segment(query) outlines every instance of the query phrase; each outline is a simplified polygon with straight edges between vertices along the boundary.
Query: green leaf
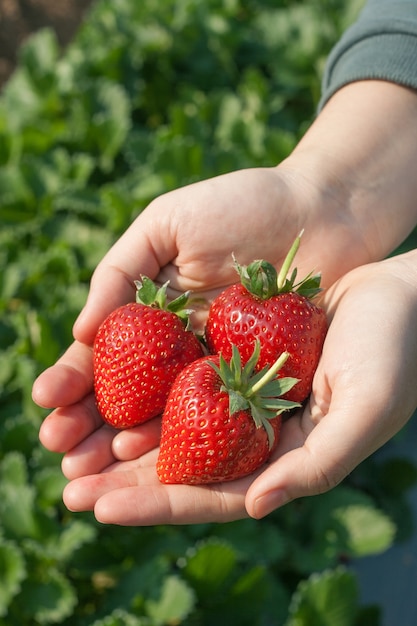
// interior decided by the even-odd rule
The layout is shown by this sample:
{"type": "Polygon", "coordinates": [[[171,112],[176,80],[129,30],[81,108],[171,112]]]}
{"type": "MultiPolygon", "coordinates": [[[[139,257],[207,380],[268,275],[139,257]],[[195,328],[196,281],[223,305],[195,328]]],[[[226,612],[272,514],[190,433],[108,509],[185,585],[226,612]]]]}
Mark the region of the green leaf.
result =
{"type": "Polygon", "coordinates": [[[0,518],[3,526],[8,534],[13,537],[37,537],[39,529],[36,516],[34,512],[35,492],[34,488],[28,485],[14,485],[10,482],[0,485],[0,518]]]}
{"type": "Polygon", "coordinates": [[[294,288],[297,292],[307,298],[312,299],[318,295],[322,290],[320,286],[321,282],[321,274],[314,274],[316,275],[309,274],[307,277],[295,285],[294,288]]]}
{"type": "Polygon", "coordinates": [[[30,537],[37,536],[39,530],[36,515],[34,511],[35,495],[35,488],[27,483],[27,472],[24,457],[20,453],[14,452],[10,452],[4,458],[0,466],[0,519],[3,526],[12,537],[30,537]]]}
{"type": "Polygon", "coordinates": [[[416,484],[417,478],[417,467],[409,460],[405,458],[393,458],[385,461],[380,470],[379,475],[379,479],[383,486],[384,492],[388,492],[394,494],[398,494],[398,492],[405,492],[416,484]]]}
{"type": "Polygon", "coordinates": [[[55,71],[59,53],[59,45],[54,30],[46,28],[37,32],[26,41],[22,46],[19,52],[21,64],[27,69],[28,74],[40,89],[50,86],[49,82],[55,71]]]}
{"type": "MultiPolygon", "coordinates": [[[[277,396],[281,396],[285,394],[293,388],[299,381],[299,379],[291,377],[286,377],[282,378],[275,379],[266,384],[262,389],[262,395],[266,398],[272,398],[277,396]]],[[[295,408],[301,406],[295,402],[287,403],[286,401],[280,400],[283,406],[287,408],[295,408]]]]}
{"type": "Polygon", "coordinates": [[[293,567],[304,574],[335,566],[341,559],[376,554],[390,547],[394,543],[396,527],[389,515],[378,507],[373,499],[360,489],[354,489],[344,484],[328,492],[311,499],[305,499],[299,502],[300,509],[296,515],[289,508],[288,513],[294,515],[289,523],[294,530],[289,551],[293,567]],[[303,541],[298,540],[299,535],[303,537],[303,541]]]}
{"type": "Polygon", "coordinates": [[[52,624],[63,621],[63,619],[70,616],[77,603],[77,598],[74,589],[66,576],[54,568],[43,572],[42,577],[36,579],[32,578],[26,580],[22,586],[22,598],[24,598],[24,604],[22,607],[22,615],[29,617],[37,624],[41,625],[48,624],[52,624]]]}
{"type": "Polygon", "coordinates": [[[13,223],[28,220],[28,206],[32,207],[34,196],[20,168],[14,165],[9,165],[0,168],[0,218],[2,224],[13,223]]]}
{"type": "Polygon", "coordinates": [[[396,530],[395,525],[389,517],[375,505],[374,501],[364,493],[344,486],[320,496],[321,507],[316,507],[314,513],[314,522],[317,536],[326,537],[328,549],[333,545],[334,553],[345,554],[354,557],[359,557],[383,552],[392,545],[396,530]]]}
{"type": "MultiPolygon", "coordinates": [[[[19,451],[29,456],[38,443],[38,427],[31,423],[27,416],[20,415],[16,415],[13,409],[13,405],[9,402],[0,411],[0,435],[1,447],[4,454],[19,451]]],[[[0,395],[2,395],[2,386],[0,380],[0,395]]],[[[0,371],[2,366],[2,360],[0,356],[0,371]]]]}
{"type": "Polygon", "coordinates": [[[328,570],[321,573],[315,573],[308,579],[299,584],[292,598],[289,609],[289,618],[284,626],[354,626],[358,605],[358,590],[355,576],[344,568],[340,567],[334,570],[328,570]]]}
{"type": "Polygon", "coordinates": [[[183,568],[183,576],[188,580],[199,596],[202,595],[214,595],[220,591],[232,574],[237,564],[237,552],[229,543],[213,538],[198,544],[195,548],[190,550],[183,568]]]}
{"type": "Polygon", "coordinates": [[[0,467],[0,483],[12,483],[15,487],[24,486],[27,484],[28,474],[25,457],[18,452],[14,452],[12,451],[5,456],[1,462],[0,467]]]}
{"type": "Polygon", "coordinates": [[[228,542],[237,550],[239,559],[244,559],[250,561],[262,560],[261,562],[270,564],[283,558],[286,552],[286,536],[283,530],[280,529],[278,524],[272,523],[265,519],[261,521],[250,519],[245,519],[218,526],[215,531],[216,536],[228,542]]]}
{"type": "Polygon", "coordinates": [[[278,276],[275,267],[265,260],[255,260],[247,266],[241,266],[234,260],[235,269],[238,271],[242,285],[251,293],[264,300],[268,299],[277,294],[277,280],[278,276]]]}
{"type": "MultiPolygon", "coordinates": [[[[266,608],[272,590],[267,568],[259,564],[245,569],[226,593],[219,597],[211,606],[212,600],[209,596],[204,600],[204,612],[207,616],[207,623],[222,626],[228,626],[232,624],[238,624],[242,626],[250,626],[261,623],[261,616],[264,614],[268,615],[266,608]]],[[[279,602],[280,597],[279,589],[275,586],[273,590],[275,594],[274,602],[279,602]]]]}
{"type": "Polygon", "coordinates": [[[24,135],[24,127],[37,119],[41,121],[42,101],[41,94],[37,93],[36,89],[27,72],[22,68],[17,68],[7,84],[3,95],[7,113],[7,121],[10,129],[14,131],[17,135],[14,143],[13,150],[15,158],[22,148],[24,135]]]}
{"type": "MultiPolygon", "coordinates": [[[[93,217],[97,217],[98,212],[100,208],[100,198],[96,190],[87,187],[79,189],[78,185],[73,187],[69,185],[66,185],[57,192],[52,199],[52,205],[56,211],[68,211],[74,214],[78,214],[80,218],[89,216],[93,223],[93,217]]],[[[80,221],[78,227],[82,228],[84,222],[80,221]]],[[[86,227],[89,220],[85,220],[86,227]]]]}
{"type": "Polygon", "coordinates": [[[138,617],[122,609],[117,608],[109,615],[101,619],[95,620],[90,626],[151,626],[149,623],[149,619],[144,617],[138,617]]]}
{"type": "Polygon", "coordinates": [[[262,597],[266,591],[267,583],[267,571],[264,565],[256,565],[243,573],[238,579],[231,589],[231,595],[233,595],[235,600],[246,604],[246,611],[249,611],[251,606],[257,603],[262,604],[262,597]]]}
{"type": "Polygon", "coordinates": [[[81,143],[89,147],[92,152],[97,155],[99,163],[104,172],[108,172],[112,168],[116,155],[121,149],[131,127],[131,103],[123,86],[102,77],[95,81],[88,82],[72,103],[73,111],[74,126],[78,125],[79,139],[81,143]]]}
{"type": "Polygon", "coordinates": [[[192,589],[182,580],[177,576],[171,575],[164,580],[158,600],[148,600],[145,604],[147,612],[154,622],[156,626],[167,624],[179,624],[191,613],[195,605],[195,595],[192,589]]]}
{"type": "MultiPolygon", "coordinates": [[[[154,550],[150,550],[148,554],[148,558],[143,559],[131,553],[137,562],[130,563],[130,565],[126,563],[117,576],[115,584],[107,591],[104,604],[102,608],[104,614],[109,613],[116,606],[124,608],[128,610],[135,608],[143,613],[145,602],[150,599],[157,601],[159,591],[162,587],[165,579],[169,576],[170,572],[166,551],[160,553],[154,550]]],[[[130,542],[121,549],[124,559],[128,556],[127,550],[132,550],[130,542]]],[[[117,571],[119,564],[115,567],[116,563],[112,565],[117,571]]],[[[119,546],[122,545],[119,537],[119,546]]]]}
{"type": "Polygon", "coordinates": [[[346,543],[346,550],[349,555],[353,557],[359,557],[381,553],[388,549],[392,544],[395,536],[396,530],[395,524],[381,511],[370,505],[365,505],[357,504],[339,508],[333,512],[333,518],[339,522],[344,528],[347,534],[346,543]]]}
{"type": "Polygon", "coordinates": [[[135,285],[137,290],[136,297],[136,301],[144,304],[148,306],[157,305],[159,308],[164,309],[166,304],[166,290],[169,283],[167,282],[159,288],[157,286],[151,279],[146,276],[142,276],[140,280],[135,280],[135,285]]]}
{"type": "Polygon", "coordinates": [[[0,616],[6,616],[9,604],[14,596],[20,591],[21,583],[24,579],[26,575],[26,570],[25,561],[22,552],[15,543],[0,538],[0,616]]]}
{"type": "Polygon", "coordinates": [[[52,537],[45,543],[49,554],[53,555],[54,558],[61,563],[65,563],[71,559],[76,551],[82,546],[88,543],[92,543],[97,537],[97,528],[91,524],[78,520],[72,520],[68,525],[63,528],[59,535],[52,537]]]}
{"type": "Polygon", "coordinates": [[[168,302],[167,295],[167,290],[169,285],[169,281],[165,282],[162,286],[158,287],[149,277],[142,275],[140,280],[135,280],[136,292],[136,302],[164,310],[174,313],[181,319],[188,330],[189,320],[189,315],[193,312],[189,309],[185,308],[188,302],[190,294],[189,291],[182,293],[172,301],[168,302]]]}
{"type": "Polygon", "coordinates": [[[46,506],[53,505],[61,501],[63,490],[68,481],[63,475],[61,469],[58,467],[42,467],[36,474],[34,478],[34,483],[37,490],[37,497],[44,507],[46,506]]]}
{"type": "Polygon", "coordinates": [[[173,300],[169,302],[167,306],[167,310],[177,314],[181,317],[187,316],[193,311],[185,308],[189,300],[190,294],[190,290],[181,294],[173,300]]]}
{"type": "Polygon", "coordinates": [[[231,416],[238,412],[247,410],[250,406],[249,401],[239,392],[232,389],[228,390],[224,389],[226,390],[229,396],[229,412],[231,416]]]}

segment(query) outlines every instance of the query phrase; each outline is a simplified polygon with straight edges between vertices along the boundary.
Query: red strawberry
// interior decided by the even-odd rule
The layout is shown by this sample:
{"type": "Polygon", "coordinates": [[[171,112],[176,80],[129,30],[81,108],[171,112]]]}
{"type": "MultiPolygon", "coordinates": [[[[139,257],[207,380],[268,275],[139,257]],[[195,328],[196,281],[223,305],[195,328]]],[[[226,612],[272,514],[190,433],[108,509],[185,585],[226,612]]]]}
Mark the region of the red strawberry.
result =
{"type": "Polygon", "coordinates": [[[121,306],[109,315],[97,332],[93,350],[94,384],[97,406],[104,420],[116,428],[122,429],[134,426],[162,413],[169,390],[176,376],[184,366],[203,355],[202,345],[192,331],[187,329],[188,311],[184,309],[189,294],[184,294],[167,305],[166,298],[166,285],[158,289],[149,278],[143,277],[141,282],[137,281],[137,302],[121,306]]]}
{"type": "Polygon", "coordinates": [[[232,480],[251,474],[266,461],[278,443],[282,412],[299,406],[299,404],[283,400],[280,396],[293,386],[296,380],[288,378],[275,379],[277,371],[285,361],[288,355],[284,353],[271,368],[254,375],[254,367],[259,356],[260,345],[258,341],[251,357],[243,368],[238,350],[233,346],[233,355],[229,363],[220,355],[202,357],[189,365],[178,375],[170,391],[163,415],[160,448],[157,464],[157,473],[160,481],[164,483],[204,484],[232,480]]]}
{"type": "Polygon", "coordinates": [[[254,343],[258,338],[261,343],[261,353],[257,368],[259,369],[272,364],[283,351],[288,351],[289,357],[278,376],[291,376],[300,380],[285,397],[301,403],[310,394],[313,376],[317,367],[327,329],[326,317],[322,308],[310,301],[320,290],[320,275],[310,275],[295,285],[297,270],[293,271],[291,277],[287,279],[287,273],[300,244],[300,236],[295,241],[278,276],[274,267],[265,261],[255,261],[247,267],[236,265],[242,283],[233,285],[225,290],[213,301],[209,311],[206,329],[206,341],[210,353],[222,353],[227,360],[231,357],[233,344],[238,346],[243,362],[249,358],[253,350],[254,343]]]}

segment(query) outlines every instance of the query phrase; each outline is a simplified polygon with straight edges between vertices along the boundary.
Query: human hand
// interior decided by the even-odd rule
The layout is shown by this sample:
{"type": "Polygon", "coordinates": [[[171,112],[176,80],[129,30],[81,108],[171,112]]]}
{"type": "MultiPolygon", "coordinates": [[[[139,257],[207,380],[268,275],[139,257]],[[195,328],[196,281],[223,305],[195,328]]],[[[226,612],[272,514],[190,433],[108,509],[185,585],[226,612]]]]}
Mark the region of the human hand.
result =
{"type": "MultiPolygon", "coordinates": [[[[344,87],[333,97],[290,157],[276,168],[260,168],[228,174],[169,193],[155,200],[137,219],[99,264],[93,277],[88,301],[74,327],[75,342],[55,365],[44,372],[34,384],[33,395],[35,402],[47,408],[59,407],[44,423],[40,435],[45,447],[58,452],[73,451],[64,458],[64,470],[69,478],[102,471],[117,459],[135,458],[135,454],[126,452],[130,445],[139,457],[156,445],[158,428],[155,424],[127,433],[129,444],[123,443],[125,436],[103,426],[94,405],[91,346],[98,326],[110,311],[133,297],[135,280],[141,273],[171,284],[172,294],[189,289],[208,302],[221,289],[236,279],[231,260],[231,251],[242,265],[260,257],[279,265],[296,235],[304,227],[305,235],[296,261],[301,275],[319,269],[323,276],[322,285],[328,286],[353,267],[381,258],[399,244],[415,223],[417,179],[408,171],[415,161],[416,142],[412,131],[417,112],[415,92],[391,84],[375,81],[365,81],[344,87]]],[[[204,305],[201,316],[194,316],[194,323],[201,325],[204,319],[204,305]]]]}
{"type": "MultiPolygon", "coordinates": [[[[110,312],[120,305],[134,298],[134,279],[144,274],[163,282],[170,279],[170,294],[191,289],[202,301],[199,318],[193,316],[193,327],[204,324],[205,307],[217,292],[238,279],[232,261],[232,251],[242,265],[260,256],[278,264],[287,253],[302,224],[307,228],[296,260],[301,274],[323,265],[328,266],[327,277],[332,276],[354,261],[351,256],[360,256],[359,246],[352,243],[348,230],[356,231],[356,225],[348,226],[348,218],[338,226],[337,211],[329,212],[335,219],[328,222],[333,232],[329,246],[325,246],[323,224],[315,215],[314,207],[324,205],[316,198],[313,202],[312,183],[305,184],[283,165],[278,168],[262,168],[236,172],[174,191],[155,200],[137,219],[113,247],[98,266],[93,276],[88,301],[74,327],[75,342],[58,362],[42,374],[34,384],[33,395],[35,402],[47,408],[61,407],[53,415],[59,415],[59,431],[48,437],[49,419],[41,429],[41,439],[46,447],[61,453],[79,445],[87,436],[89,446],[105,433],[110,442],[115,432],[100,429],[101,421],[95,413],[91,348],[98,326],[110,312]],[[338,259],[338,265],[329,259],[338,259]]],[[[79,457],[80,471],[83,463],[79,457]]]]}
{"type": "MultiPolygon", "coordinates": [[[[391,438],[408,420],[417,404],[415,381],[417,369],[417,338],[414,331],[417,320],[417,251],[378,263],[362,267],[349,273],[327,291],[323,302],[331,322],[309,403],[283,425],[280,442],[269,464],[254,475],[234,482],[210,486],[163,485],[157,479],[155,468],[159,427],[157,419],[132,430],[118,433],[101,424],[91,395],[76,405],[53,412],[44,423],[40,436],[48,448],[68,451],[63,461],[63,472],[71,480],[64,493],[64,501],[71,510],[94,509],[98,521],[126,525],[144,525],[166,523],[197,523],[211,521],[228,521],[249,515],[258,518],[295,498],[320,493],[335,486],[365,458],[391,438]]],[[[75,343],[71,363],[77,363],[80,385],[84,365],[75,343]]]]}

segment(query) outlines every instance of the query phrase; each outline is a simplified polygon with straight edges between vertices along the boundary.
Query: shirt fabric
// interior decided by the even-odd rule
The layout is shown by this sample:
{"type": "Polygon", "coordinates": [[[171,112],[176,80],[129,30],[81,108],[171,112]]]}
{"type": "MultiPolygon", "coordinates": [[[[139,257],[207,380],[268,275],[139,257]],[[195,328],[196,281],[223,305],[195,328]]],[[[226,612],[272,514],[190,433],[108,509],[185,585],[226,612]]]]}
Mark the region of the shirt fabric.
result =
{"type": "Polygon", "coordinates": [[[322,95],[319,105],[319,110],[326,102],[338,89],[351,82],[372,79],[385,80],[417,89],[417,0],[368,0],[357,20],[344,34],[331,52],[327,61],[322,83],[322,95]]]}

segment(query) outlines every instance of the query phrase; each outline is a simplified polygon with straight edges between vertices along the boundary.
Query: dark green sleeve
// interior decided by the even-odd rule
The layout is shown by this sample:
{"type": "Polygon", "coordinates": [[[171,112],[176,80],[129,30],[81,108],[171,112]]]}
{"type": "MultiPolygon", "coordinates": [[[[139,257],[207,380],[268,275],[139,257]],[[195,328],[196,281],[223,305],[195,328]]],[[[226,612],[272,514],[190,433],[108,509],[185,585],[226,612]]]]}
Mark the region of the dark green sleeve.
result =
{"type": "Polygon", "coordinates": [[[350,82],[369,79],[380,79],[398,83],[410,87],[417,88],[417,0],[368,0],[358,19],[345,33],[330,53],[326,66],[322,84],[322,95],[319,108],[339,89],[350,82]]]}

